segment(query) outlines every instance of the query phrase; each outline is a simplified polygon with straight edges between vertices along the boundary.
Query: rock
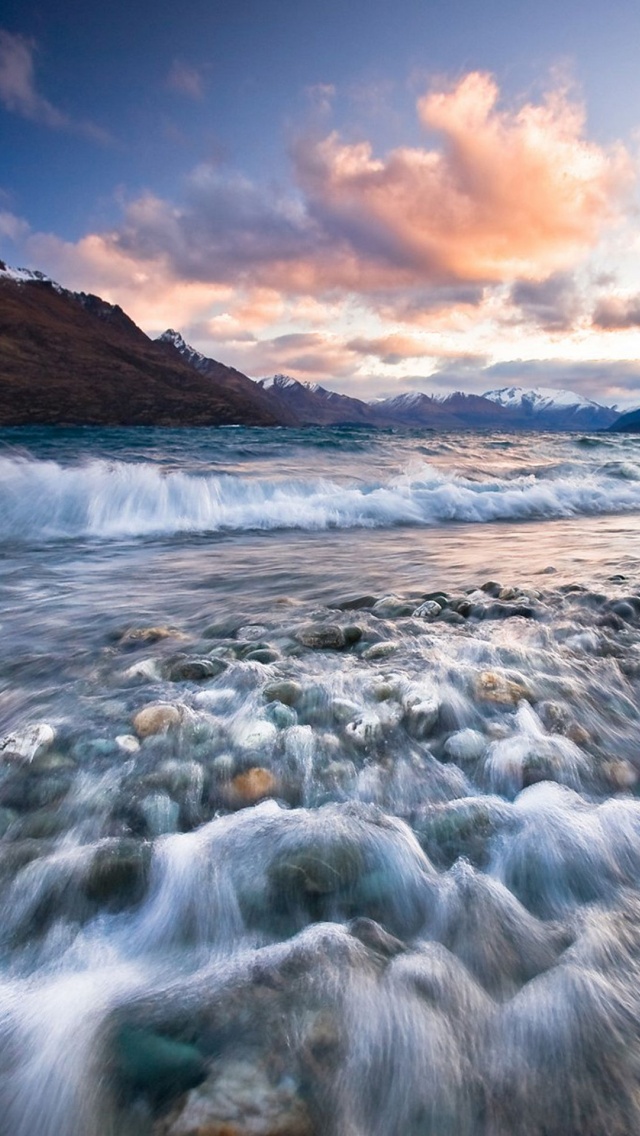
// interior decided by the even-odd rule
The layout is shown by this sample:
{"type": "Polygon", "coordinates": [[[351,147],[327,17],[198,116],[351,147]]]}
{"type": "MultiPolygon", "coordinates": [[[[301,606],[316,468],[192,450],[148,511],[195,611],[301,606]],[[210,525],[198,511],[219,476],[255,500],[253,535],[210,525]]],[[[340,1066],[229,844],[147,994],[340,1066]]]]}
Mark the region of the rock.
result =
{"type": "Polygon", "coordinates": [[[47,723],[37,723],[4,737],[0,742],[0,757],[5,760],[28,763],[34,760],[34,758],[52,745],[56,736],[54,728],[47,723]]]}
{"type": "Polygon", "coordinates": [[[396,595],[387,595],[376,602],[373,606],[372,610],[375,615],[381,618],[397,618],[412,615],[415,609],[415,604],[396,595]]]}
{"type": "Polygon", "coordinates": [[[444,753],[451,760],[459,764],[471,763],[478,760],[484,753],[487,747],[486,738],[478,731],[468,728],[456,732],[449,737],[444,745],[444,753]]]}
{"type": "Polygon", "coordinates": [[[96,850],[82,884],[83,890],[87,898],[99,904],[120,907],[138,902],[144,893],[149,865],[149,846],[137,839],[110,839],[97,845],[96,850]]]}
{"type": "Polygon", "coordinates": [[[148,834],[152,839],[165,834],[174,833],[178,830],[179,806],[167,793],[157,792],[144,797],[140,803],[140,810],[144,818],[148,834]]]}
{"type": "Polygon", "coordinates": [[[137,738],[132,735],[118,735],[115,739],[116,745],[120,751],[126,754],[130,754],[137,753],[140,748],[140,743],[137,738]]]}
{"type": "Polygon", "coordinates": [[[614,759],[604,764],[603,769],[604,774],[615,792],[627,792],[633,789],[637,783],[638,779],[638,775],[631,763],[624,759],[614,759]]]}
{"type": "Polygon", "coordinates": [[[277,780],[270,770],[262,767],[254,767],[234,777],[229,786],[229,799],[242,805],[250,805],[274,795],[277,788],[277,780]]]}
{"type": "Polygon", "coordinates": [[[166,1118],[158,1122],[153,1129],[152,1136],[313,1136],[314,1130],[305,1105],[298,1092],[296,1082],[290,1077],[271,1078],[262,1063],[239,1059],[228,1061],[214,1072],[198,1087],[191,1090],[185,1100],[166,1118]]]}
{"type": "Polygon", "coordinates": [[[288,706],[294,706],[299,699],[302,693],[302,688],[300,684],[292,680],[279,680],[273,682],[267,683],[263,689],[263,696],[269,702],[278,701],[288,706]]]}
{"type": "Polygon", "coordinates": [[[360,625],[354,624],[350,624],[345,626],[343,630],[347,646],[352,646],[360,642],[364,633],[364,629],[360,625]]]}
{"type": "Polygon", "coordinates": [[[384,660],[389,657],[397,651],[399,647],[399,643],[394,641],[384,641],[373,644],[365,649],[362,653],[362,658],[368,661],[384,660]]]}
{"type": "Polygon", "coordinates": [[[152,626],[150,627],[135,627],[126,629],[119,637],[119,641],[122,645],[149,644],[156,643],[169,638],[185,640],[189,637],[177,629],[165,626],[152,626]]]}
{"type": "Polygon", "coordinates": [[[412,688],[405,696],[403,700],[403,706],[407,731],[418,740],[422,740],[429,736],[437,722],[440,709],[440,701],[435,689],[425,686],[412,688]]]}
{"type": "Polygon", "coordinates": [[[260,718],[249,720],[245,718],[236,723],[231,733],[232,738],[238,748],[247,753],[261,753],[266,750],[271,751],[277,739],[278,731],[273,722],[260,718]]]}
{"type": "Polygon", "coordinates": [[[186,658],[173,662],[169,669],[168,677],[171,682],[194,681],[200,681],[220,675],[227,667],[227,663],[219,657],[186,658]]]}
{"type": "Polygon", "coordinates": [[[323,623],[312,623],[299,628],[296,638],[301,644],[311,649],[332,650],[343,650],[347,644],[343,628],[339,624],[323,623]]]}
{"type": "Polygon", "coordinates": [[[136,713],[132,722],[136,734],[141,738],[166,732],[170,728],[178,726],[183,718],[179,708],[169,703],[154,703],[146,706],[136,713]]]}
{"type": "Polygon", "coordinates": [[[157,659],[149,658],[139,660],[124,671],[124,678],[150,682],[158,681],[162,675],[161,667],[157,659]]]}
{"type": "Polygon", "coordinates": [[[372,607],[376,601],[376,597],[369,595],[364,595],[342,600],[335,605],[338,610],[345,611],[350,611],[365,610],[372,607]]]}
{"type": "Polygon", "coordinates": [[[208,1072],[202,1055],[196,1047],[160,1035],[149,1030],[128,1026],[122,1026],[115,1037],[116,1064],[121,1082],[134,1093],[144,1093],[157,1103],[176,1097],[204,1081],[208,1072]]]}
{"type": "Polygon", "coordinates": [[[488,581],[481,586],[480,590],[497,599],[502,589],[502,585],[495,581],[488,581]]]}
{"type": "Polygon", "coordinates": [[[427,600],[414,610],[412,614],[417,618],[432,620],[437,619],[443,610],[441,604],[434,600],[427,600]]]}
{"type": "Polygon", "coordinates": [[[247,642],[257,643],[268,635],[268,629],[265,625],[257,624],[246,624],[237,628],[235,635],[238,640],[243,640],[247,642]]]}
{"type": "Polygon", "coordinates": [[[265,710],[273,724],[279,729],[287,729],[297,724],[298,718],[295,710],[279,701],[275,701],[266,705],[265,710]]]}
{"type": "Polygon", "coordinates": [[[280,657],[279,652],[267,647],[249,650],[244,656],[245,661],[251,661],[266,665],[274,663],[278,661],[280,657]]]}
{"type": "Polygon", "coordinates": [[[498,672],[484,671],[478,674],[475,681],[474,689],[475,697],[481,701],[503,706],[515,705],[522,700],[533,701],[533,696],[531,692],[523,681],[517,681],[498,672]]]}

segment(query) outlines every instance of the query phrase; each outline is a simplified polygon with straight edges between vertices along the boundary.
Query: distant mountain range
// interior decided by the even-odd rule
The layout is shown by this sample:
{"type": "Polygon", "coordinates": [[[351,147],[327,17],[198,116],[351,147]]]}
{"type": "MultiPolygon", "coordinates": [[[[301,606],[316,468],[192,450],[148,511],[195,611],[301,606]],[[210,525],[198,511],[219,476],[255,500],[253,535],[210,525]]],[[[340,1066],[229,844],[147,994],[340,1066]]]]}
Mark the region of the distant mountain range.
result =
{"type": "Polygon", "coordinates": [[[477,395],[455,392],[444,397],[417,391],[368,402],[281,374],[255,381],[235,369],[201,354],[171,328],[153,341],[119,307],[88,293],[69,291],[37,271],[9,268],[0,260],[0,425],[49,424],[194,426],[236,424],[268,426],[315,426],[338,425],[384,428],[457,429],[485,427],[504,431],[529,429],[590,431],[610,428],[640,430],[640,409],[623,415],[569,391],[507,387],[477,395]]]}

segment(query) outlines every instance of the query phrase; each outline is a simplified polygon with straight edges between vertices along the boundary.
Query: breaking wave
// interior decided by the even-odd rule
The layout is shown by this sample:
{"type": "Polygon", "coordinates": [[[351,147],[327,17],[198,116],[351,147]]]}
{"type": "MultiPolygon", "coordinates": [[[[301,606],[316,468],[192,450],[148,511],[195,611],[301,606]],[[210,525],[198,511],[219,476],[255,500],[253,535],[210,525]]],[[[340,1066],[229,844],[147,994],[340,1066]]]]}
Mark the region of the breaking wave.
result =
{"type": "Polygon", "coordinates": [[[591,472],[564,464],[540,477],[533,472],[519,477],[474,479],[441,471],[427,463],[386,481],[341,483],[330,479],[262,479],[224,474],[200,475],[178,471],[163,472],[156,464],[100,460],[66,467],[55,462],[8,457],[0,459],[0,539],[128,538],[186,533],[287,529],[372,528],[399,525],[428,526],[452,522],[481,523],[631,512],[640,510],[640,483],[637,472],[615,463],[591,472]]]}

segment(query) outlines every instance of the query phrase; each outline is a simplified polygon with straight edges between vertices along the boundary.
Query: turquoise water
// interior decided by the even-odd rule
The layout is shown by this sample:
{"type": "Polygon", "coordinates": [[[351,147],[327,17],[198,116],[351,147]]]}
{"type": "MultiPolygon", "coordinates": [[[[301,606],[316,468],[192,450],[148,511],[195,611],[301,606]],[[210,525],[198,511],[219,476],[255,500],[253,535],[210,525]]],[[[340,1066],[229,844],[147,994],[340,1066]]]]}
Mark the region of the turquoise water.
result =
{"type": "Polygon", "coordinates": [[[640,438],[615,436],[450,434],[228,428],[219,430],[4,430],[0,435],[0,1131],[10,1136],[186,1136],[194,1132],[368,1136],[611,1136],[640,1130],[639,922],[640,438]]]}

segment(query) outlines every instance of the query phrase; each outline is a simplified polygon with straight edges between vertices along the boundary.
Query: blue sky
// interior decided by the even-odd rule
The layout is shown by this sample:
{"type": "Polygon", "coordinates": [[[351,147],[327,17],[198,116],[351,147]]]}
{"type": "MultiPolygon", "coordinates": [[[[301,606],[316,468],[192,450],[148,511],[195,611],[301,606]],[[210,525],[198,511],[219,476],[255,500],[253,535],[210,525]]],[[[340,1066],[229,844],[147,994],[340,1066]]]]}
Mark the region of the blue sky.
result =
{"type": "Polygon", "coordinates": [[[640,116],[640,4],[626,0],[614,4],[455,0],[450,3],[257,0],[92,6],[69,0],[52,4],[24,2],[0,5],[0,257],[45,270],[68,286],[92,290],[122,304],[151,335],[176,325],[197,347],[256,376],[280,370],[365,396],[416,387],[484,389],[498,373],[516,381],[544,371],[549,386],[567,384],[587,395],[629,404],[640,401],[640,298],[637,175],[640,116]]]}

